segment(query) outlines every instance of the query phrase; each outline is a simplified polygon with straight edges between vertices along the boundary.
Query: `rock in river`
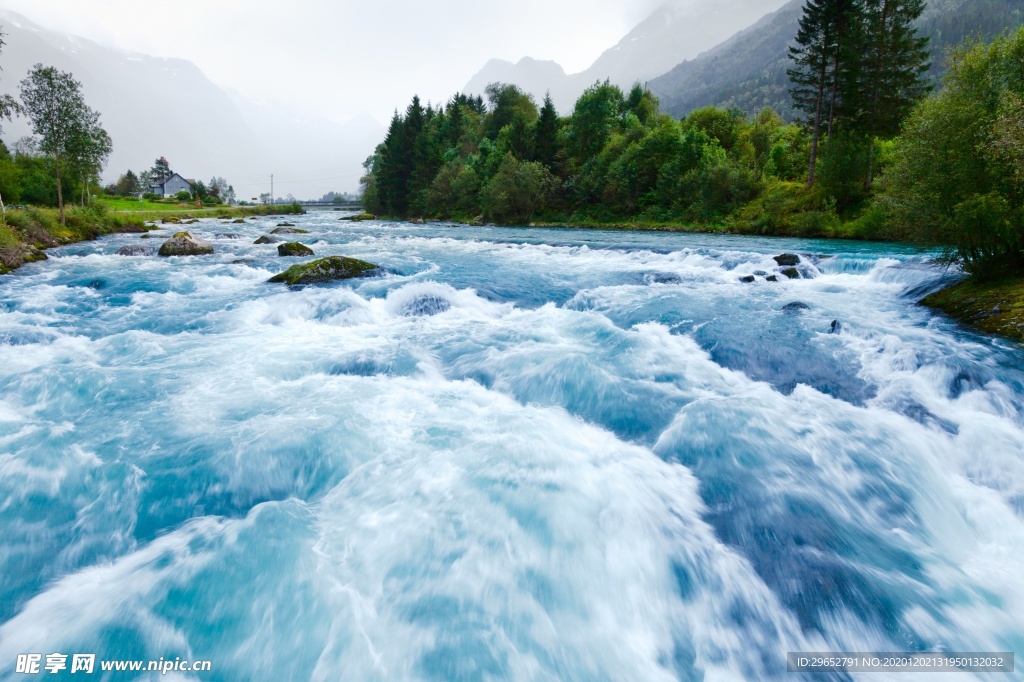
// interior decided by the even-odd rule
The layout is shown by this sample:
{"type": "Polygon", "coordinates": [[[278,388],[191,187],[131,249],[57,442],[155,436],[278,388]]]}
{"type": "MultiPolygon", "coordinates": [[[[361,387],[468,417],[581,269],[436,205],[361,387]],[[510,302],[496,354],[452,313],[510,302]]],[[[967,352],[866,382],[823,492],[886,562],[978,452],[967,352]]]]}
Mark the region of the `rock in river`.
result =
{"type": "Polygon", "coordinates": [[[159,256],[181,256],[213,254],[213,246],[207,241],[192,235],[188,232],[180,232],[174,234],[171,238],[164,242],[159,251],[159,256]]]}
{"type": "Polygon", "coordinates": [[[279,227],[271,231],[271,234],[305,234],[309,231],[301,228],[289,227],[279,227]]]}
{"type": "Polygon", "coordinates": [[[798,255],[789,253],[784,253],[773,258],[779,266],[788,267],[797,266],[800,262],[800,258],[798,255]]]}
{"type": "Polygon", "coordinates": [[[362,276],[377,269],[377,266],[370,263],[350,258],[338,256],[331,256],[307,263],[295,265],[283,272],[271,278],[268,282],[281,283],[286,283],[290,285],[323,283],[338,280],[342,280],[362,276]]]}
{"type": "Polygon", "coordinates": [[[278,247],[279,256],[310,256],[314,255],[314,251],[302,243],[296,242],[289,242],[291,243],[280,244],[278,247]]]}
{"type": "Polygon", "coordinates": [[[154,251],[153,248],[139,245],[129,245],[122,247],[116,251],[116,255],[129,256],[148,256],[152,255],[154,251]]]}
{"type": "Polygon", "coordinates": [[[253,242],[256,244],[271,244],[276,243],[281,240],[279,240],[273,237],[267,235],[263,235],[253,242]]]}

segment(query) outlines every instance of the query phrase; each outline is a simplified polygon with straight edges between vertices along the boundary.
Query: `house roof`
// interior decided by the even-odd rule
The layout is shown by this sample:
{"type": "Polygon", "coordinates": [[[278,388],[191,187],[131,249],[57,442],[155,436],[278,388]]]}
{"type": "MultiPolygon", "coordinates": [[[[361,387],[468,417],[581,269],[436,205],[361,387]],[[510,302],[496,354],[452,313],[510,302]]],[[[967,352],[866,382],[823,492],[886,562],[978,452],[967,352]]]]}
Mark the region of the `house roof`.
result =
{"type": "Polygon", "coordinates": [[[177,178],[189,184],[194,184],[194,181],[187,180],[178,173],[173,173],[172,175],[164,179],[164,180],[151,183],[151,187],[161,187],[165,186],[167,182],[171,181],[172,179],[177,178]]]}

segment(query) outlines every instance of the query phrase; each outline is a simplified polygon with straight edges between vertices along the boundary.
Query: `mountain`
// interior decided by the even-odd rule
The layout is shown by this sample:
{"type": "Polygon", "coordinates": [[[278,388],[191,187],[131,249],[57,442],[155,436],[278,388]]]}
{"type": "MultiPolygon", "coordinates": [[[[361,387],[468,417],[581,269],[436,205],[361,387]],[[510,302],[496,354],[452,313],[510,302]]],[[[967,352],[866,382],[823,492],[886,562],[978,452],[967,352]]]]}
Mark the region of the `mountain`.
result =
{"type": "MultiPolygon", "coordinates": [[[[785,72],[789,65],[788,47],[796,34],[804,0],[792,0],[784,6],[723,43],[693,59],[679,64],[665,74],[649,82],[650,89],[661,98],[663,109],[679,118],[702,106],[735,107],[752,114],[769,105],[788,119],[794,116],[788,92],[789,82],[785,72]]],[[[932,37],[933,62],[930,77],[938,79],[943,71],[943,57],[949,49],[969,37],[987,39],[1024,23],[1024,0],[935,0],[928,5],[917,26],[923,34],[932,37]]]]}
{"type": "MultiPolygon", "coordinates": [[[[104,177],[110,181],[129,168],[137,171],[149,168],[157,157],[166,156],[174,169],[189,178],[206,179],[214,175],[222,176],[236,186],[239,198],[247,198],[249,184],[267,189],[270,173],[281,173],[278,194],[293,193],[297,196],[318,196],[328,190],[351,190],[357,188],[360,165],[385,132],[379,125],[369,131],[365,121],[351,130],[331,121],[319,120],[312,127],[309,121],[291,113],[283,115],[271,105],[259,105],[243,102],[209,80],[196,65],[184,60],[159,58],[110,48],[80,37],[46,29],[13,12],[0,9],[0,21],[7,43],[1,58],[0,92],[17,94],[19,82],[33,65],[39,62],[71,73],[80,81],[87,103],[102,114],[101,121],[115,145],[104,177]],[[286,172],[297,176],[306,169],[331,169],[335,176],[349,176],[348,181],[289,184],[286,172]],[[276,117],[275,126],[259,127],[258,121],[276,117]]],[[[3,124],[3,139],[9,143],[31,132],[27,121],[21,119],[3,124]]]]}
{"type": "Polygon", "coordinates": [[[598,81],[608,79],[625,89],[638,81],[643,82],[662,74],[684,60],[694,58],[781,5],[786,0],[724,0],[689,2],[675,0],[658,7],[614,46],[606,51],[585,71],[569,75],[555,62],[537,60],[527,57],[514,64],[503,60],[491,60],[466,85],[464,93],[480,94],[490,82],[510,82],[518,85],[539,101],[549,90],[558,110],[569,111],[583,90],[598,81]]]}

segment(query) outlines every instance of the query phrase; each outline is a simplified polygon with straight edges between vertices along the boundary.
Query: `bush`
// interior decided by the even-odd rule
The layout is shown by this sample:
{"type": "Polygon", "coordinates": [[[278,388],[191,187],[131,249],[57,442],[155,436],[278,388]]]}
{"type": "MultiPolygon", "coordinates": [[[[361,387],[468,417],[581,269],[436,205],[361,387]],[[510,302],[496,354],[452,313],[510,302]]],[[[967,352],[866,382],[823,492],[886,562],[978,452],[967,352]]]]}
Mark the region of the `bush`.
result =
{"type": "Polygon", "coordinates": [[[481,203],[486,215],[497,222],[506,223],[526,223],[552,198],[557,189],[558,181],[541,163],[519,161],[511,154],[506,154],[496,174],[481,191],[481,203]]]}

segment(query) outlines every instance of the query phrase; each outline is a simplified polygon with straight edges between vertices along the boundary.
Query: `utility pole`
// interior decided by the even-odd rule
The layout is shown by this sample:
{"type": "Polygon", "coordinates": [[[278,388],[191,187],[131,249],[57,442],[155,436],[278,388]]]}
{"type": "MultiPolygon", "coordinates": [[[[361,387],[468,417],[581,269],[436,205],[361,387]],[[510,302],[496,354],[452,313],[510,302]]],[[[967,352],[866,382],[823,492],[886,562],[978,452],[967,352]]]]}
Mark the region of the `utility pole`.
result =
{"type": "Polygon", "coordinates": [[[274,176],[275,175],[271,174],[271,189],[270,202],[272,206],[275,202],[274,197],[274,176]]]}

